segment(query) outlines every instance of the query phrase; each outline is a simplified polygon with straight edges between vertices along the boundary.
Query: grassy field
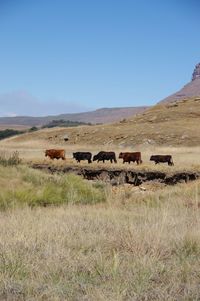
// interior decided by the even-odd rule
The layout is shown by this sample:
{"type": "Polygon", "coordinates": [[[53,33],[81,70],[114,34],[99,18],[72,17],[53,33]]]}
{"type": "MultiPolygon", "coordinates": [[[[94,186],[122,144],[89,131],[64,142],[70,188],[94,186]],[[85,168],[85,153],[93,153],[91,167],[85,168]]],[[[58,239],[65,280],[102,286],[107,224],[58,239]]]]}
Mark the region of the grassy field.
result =
{"type": "Polygon", "coordinates": [[[80,166],[88,166],[87,161],[82,161],[81,164],[77,164],[73,158],[73,152],[80,151],[91,151],[93,155],[102,150],[111,151],[111,150],[116,152],[117,158],[121,151],[142,151],[142,156],[143,164],[137,167],[135,163],[127,164],[123,164],[119,158],[117,164],[112,164],[109,162],[105,163],[106,164],[94,162],[89,167],[99,168],[100,167],[131,168],[147,170],[164,170],[166,171],[189,170],[193,171],[200,170],[200,146],[192,147],[188,147],[178,146],[174,147],[166,146],[136,145],[133,147],[122,147],[114,145],[105,146],[99,145],[80,145],[68,144],[61,142],[56,144],[51,141],[47,141],[43,138],[39,139],[37,135],[34,139],[19,141],[23,137],[11,138],[0,141],[0,154],[3,153],[10,154],[17,150],[24,163],[44,163],[63,166],[71,165],[80,166]],[[170,167],[165,164],[156,165],[152,162],[148,160],[152,154],[172,154],[175,166],[170,167]],[[50,148],[64,148],[66,152],[66,161],[58,160],[53,161],[45,157],[44,152],[45,150],[50,148]]]}
{"type": "MultiPolygon", "coordinates": [[[[107,131],[106,127],[99,127],[101,133],[95,132],[98,127],[91,127],[87,135],[87,127],[80,127],[76,129],[48,129],[0,141],[0,156],[9,157],[14,151],[18,151],[22,162],[15,166],[4,166],[4,160],[0,162],[0,300],[61,301],[153,301],[187,301],[200,300],[199,286],[200,274],[200,180],[175,186],[155,185],[144,190],[130,185],[111,186],[101,182],[88,182],[74,175],[53,175],[30,169],[26,163],[46,163],[56,165],[79,165],[71,158],[74,151],[90,151],[94,154],[101,150],[114,150],[117,154],[122,151],[141,151],[144,164],[138,167],[134,163],[126,168],[174,172],[185,170],[200,171],[200,147],[196,144],[176,145],[138,144],[121,144],[121,137],[118,144],[104,142],[104,134],[119,135],[114,125],[109,125],[110,129],[107,131]],[[156,166],[148,160],[151,154],[172,154],[175,165],[171,167],[164,165],[156,166]],[[44,157],[44,150],[50,148],[65,148],[67,161],[52,161],[44,157]],[[73,132],[70,142],[64,142],[62,136],[73,132]],[[90,143],[93,136],[94,143],[90,143]]],[[[105,167],[125,167],[119,159],[117,164],[91,164],[94,168],[105,167]]],[[[192,132],[197,136],[197,123],[193,123],[192,132]]],[[[145,118],[150,118],[155,111],[150,111],[145,118]]],[[[133,128],[127,126],[127,131],[133,132],[133,128]]],[[[126,121],[122,126],[126,131],[126,121]]],[[[86,162],[79,166],[89,166],[86,162]]],[[[157,120],[158,129],[161,123],[157,120]]]]}
{"type": "Polygon", "coordinates": [[[57,175],[52,176],[20,166],[13,167],[1,167],[0,173],[1,189],[0,195],[1,201],[8,202],[14,197],[12,206],[1,207],[0,222],[0,300],[67,300],[71,301],[78,300],[108,300],[112,301],[143,300],[199,300],[200,240],[200,201],[200,181],[151,191],[141,192],[138,188],[118,187],[118,192],[107,186],[96,187],[89,183],[83,185],[83,180],[68,179],[68,186],[62,186],[64,180],[57,175]],[[42,203],[36,202],[33,207],[30,198],[48,184],[50,179],[54,189],[49,194],[51,202],[44,208],[42,203]],[[60,187],[64,188],[64,199],[60,202],[61,191],[60,187]],[[6,192],[12,192],[7,200],[6,192]],[[58,187],[53,186],[56,181],[58,187]]]}

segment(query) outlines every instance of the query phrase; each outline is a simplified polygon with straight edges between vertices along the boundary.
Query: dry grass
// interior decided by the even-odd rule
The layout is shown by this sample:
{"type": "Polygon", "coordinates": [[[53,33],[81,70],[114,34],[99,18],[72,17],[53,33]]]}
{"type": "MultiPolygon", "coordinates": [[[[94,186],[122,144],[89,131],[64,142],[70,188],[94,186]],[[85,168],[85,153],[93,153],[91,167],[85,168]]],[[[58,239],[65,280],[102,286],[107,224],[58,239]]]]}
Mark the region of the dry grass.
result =
{"type": "Polygon", "coordinates": [[[184,147],[156,146],[150,146],[138,145],[132,148],[130,147],[120,147],[115,145],[111,145],[106,147],[101,145],[82,145],[61,143],[55,144],[52,142],[41,139],[35,138],[35,140],[19,141],[8,139],[0,142],[0,153],[12,153],[17,150],[22,161],[26,163],[45,163],[60,166],[74,165],[75,166],[87,166],[97,168],[104,167],[111,168],[130,168],[146,170],[155,170],[172,172],[176,171],[189,170],[193,171],[200,170],[200,147],[184,147]],[[115,151],[117,156],[122,151],[142,151],[142,156],[143,164],[137,167],[135,163],[127,164],[122,164],[122,160],[118,159],[118,164],[112,164],[109,162],[105,163],[106,164],[94,162],[92,164],[88,165],[86,161],[82,161],[79,165],[72,157],[72,153],[78,151],[90,151],[94,154],[101,150],[115,151]],[[152,154],[172,154],[175,165],[171,168],[165,164],[156,165],[152,162],[148,160],[152,154]],[[48,158],[45,158],[44,154],[44,150],[49,148],[64,148],[66,152],[66,161],[58,160],[53,161],[48,158]]]}
{"type": "MultiPolygon", "coordinates": [[[[116,187],[100,187],[101,192],[106,198],[106,202],[90,205],[73,205],[77,202],[59,202],[59,185],[65,188],[60,175],[51,176],[31,170],[31,176],[26,166],[21,166],[0,170],[0,197],[8,202],[11,198],[6,191],[25,190],[25,194],[16,194],[24,200],[28,188],[30,193],[23,203],[19,202],[11,209],[3,207],[0,216],[0,300],[25,300],[36,301],[53,300],[117,301],[180,301],[199,300],[200,240],[200,181],[169,187],[147,184],[146,191],[127,185],[116,187]],[[49,177],[54,188],[44,196],[51,199],[57,206],[31,208],[27,205],[30,201],[30,196],[37,195],[49,181],[49,177]]],[[[162,118],[162,122],[156,119],[149,121],[153,114],[159,115],[159,107],[143,116],[143,120],[131,121],[120,124],[86,128],[45,130],[8,139],[0,142],[0,150],[9,153],[17,150],[24,162],[52,162],[44,157],[44,149],[53,147],[66,148],[67,162],[54,162],[55,165],[76,165],[72,159],[72,151],[91,150],[93,154],[100,150],[129,151],[141,150],[144,163],[142,167],[130,166],[138,169],[175,171],[184,169],[193,170],[200,170],[200,147],[195,145],[200,145],[198,132],[199,126],[199,118],[195,117],[195,110],[186,118],[186,111],[182,112],[185,123],[179,123],[177,111],[173,120],[174,131],[169,127],[170,121],[162,118]],[[166,141],[167,146],[162,146],[139,143],[150,134],[154,135],[157,130],[172,135],[166,141]],[[155,166],[149,161],[150,154],[173,154],[175,166],[169,167],[165,165],[155,166]],[[180,135],[184,134],[183,124],[191,135],[180,141],[180,135]],[[70,142],[64,143],[62,137],[65,134],[71,134],[70,142]],[[178,140],[180,145],[186,141],[186,146],[176,146],[178,140]],[[47,138],[53,135],[53,139],[47,138]]],[[[120,162],[115,165],[93,163],[94,168],[104,166],[121,168],[124,164],[120,162]]],[[[172,107],[170,113],[178,107],[172,107]]],[[[73,191],[78,191],[76,186],[73,191]]]]}
{"type": "Polygon", "coordinates": [[[101,300],[120,301],[127,300],[199,300],[200,238],[199,234],[200,226],[200,213],[198,206],[200,182],[188,185],[181,185],[154,193],[140,194],[136,191],[128,194],[124,191],[117,195],[116,200],[110,191],[106,205],[80,206],[72,206],[56,208],[33,209],[25,208],[21,210],[8,211],[0,215],[0,258],[0,291],[2,300],[92,300],[96,301],[101,300]],[[186,206],[185,201],[189,198],[193,205],[186,206]]]}

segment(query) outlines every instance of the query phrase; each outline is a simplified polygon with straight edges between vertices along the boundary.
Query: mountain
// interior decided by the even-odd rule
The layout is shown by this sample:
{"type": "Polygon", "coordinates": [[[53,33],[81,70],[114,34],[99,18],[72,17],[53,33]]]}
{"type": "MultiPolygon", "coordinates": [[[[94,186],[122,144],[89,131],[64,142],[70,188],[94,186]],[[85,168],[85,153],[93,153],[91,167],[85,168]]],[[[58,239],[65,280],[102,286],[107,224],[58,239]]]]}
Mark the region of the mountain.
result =
{"type": "Polygon", "coordinates": [[[200,63],[196,65],[192,75],[192,80],[182,88],[182,89],[175,93],[171,95],[160,101],[160,103],[166,103],[189,98],[194,97],[200,97],[200,63]]]}
{"type": "Polygon", "coordinates": [[[59,120],[61,119],[66,120],[83,122],[95,124],[98,123],[109,123],[119,121],[122,119],[125,119],[131,116],[144,112],[148,107],[144,106],[142,107],[135,107],[113,108],[104,108],[98,109],[94,111],[80,113],[64,114],[40,117],[23,116],[9,117],[0,117],[0,125],[3,125],[5,128],[5,125],[10,126],[17,125],[30,127],[33,126],[39,126],[44,125],[48,123],[53,120],[59,120]]]}

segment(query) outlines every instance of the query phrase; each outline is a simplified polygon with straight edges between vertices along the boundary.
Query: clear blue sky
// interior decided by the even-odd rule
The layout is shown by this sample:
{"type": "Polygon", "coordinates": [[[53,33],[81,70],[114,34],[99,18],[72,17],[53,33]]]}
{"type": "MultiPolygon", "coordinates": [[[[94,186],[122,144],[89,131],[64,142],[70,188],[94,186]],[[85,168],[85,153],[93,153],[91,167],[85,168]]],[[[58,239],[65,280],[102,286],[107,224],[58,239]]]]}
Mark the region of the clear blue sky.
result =
{"type": "Polygon", "coordinates": [[[200,61],[200,33],[199,29],[200,1],[195,0],[75,0],[0,0],[0,115],[21,114],[38,115],[84,111],[95,108],[128,106],[151,105],[179,89],[190,80],[194,65],[200,61]]]}

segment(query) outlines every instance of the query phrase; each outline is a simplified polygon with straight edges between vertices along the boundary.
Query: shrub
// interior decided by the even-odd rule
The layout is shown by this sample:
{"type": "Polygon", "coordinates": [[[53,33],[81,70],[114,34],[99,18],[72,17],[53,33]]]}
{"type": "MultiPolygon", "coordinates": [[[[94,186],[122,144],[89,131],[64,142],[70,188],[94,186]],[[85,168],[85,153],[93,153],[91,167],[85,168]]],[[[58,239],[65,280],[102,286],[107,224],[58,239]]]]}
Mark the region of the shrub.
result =
{"type": "Polygon", "coordinates": [[[46,128],[61,127],[75,127],[81,125],[91,125],[91,123],[80,122],[78,121],[74,121],[59,119],[61,120],[53,120],[51,121],[47,124],[42,127],[42,128],[46,128]]]}
{"type": "Polygon", "coordinates": [[[0,131],[0,140],[11,137],[17,135],[25,133],[23,132],[25,131],[21,131],[10,129],[7,129],[0,131]]]}
{"type": "Polygon", "coordinates": [[[28,130],[28,132],[32,132],[37,131],[40,129],[35,126],[34,126],[32,127],[28,130]]]}

